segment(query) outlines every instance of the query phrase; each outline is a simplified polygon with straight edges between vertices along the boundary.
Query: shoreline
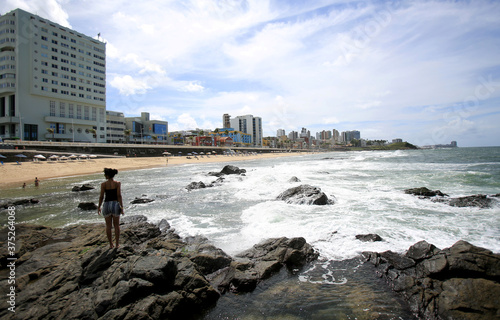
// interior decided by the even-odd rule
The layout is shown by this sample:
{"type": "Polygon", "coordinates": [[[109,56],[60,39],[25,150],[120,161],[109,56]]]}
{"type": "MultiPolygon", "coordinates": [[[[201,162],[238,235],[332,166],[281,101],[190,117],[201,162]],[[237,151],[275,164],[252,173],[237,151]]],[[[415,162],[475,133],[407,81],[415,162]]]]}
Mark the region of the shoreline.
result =
{"type": "Polygon", "coordinates": [[[224,162],[229,163],[247,160],[253,160],[282,157],[301,156],[307,153],[264,153],[262,154],[250,155],[246,156],[240,155],[229,156],[223,155],[198,157],[198,160],[192,156],[190,160],[185,156],[154,157],[102,158],[83,160],[49,161],[25,161],[20,164],[10,162],[0,166],[0,190],[21,187],[25,182],[27,186],[34,183],[36,177],[42,182],[49,179],[88,175],[102,172],[105,167],[113,168],[119,171],[126,171],[189,164],[224,162]]]}

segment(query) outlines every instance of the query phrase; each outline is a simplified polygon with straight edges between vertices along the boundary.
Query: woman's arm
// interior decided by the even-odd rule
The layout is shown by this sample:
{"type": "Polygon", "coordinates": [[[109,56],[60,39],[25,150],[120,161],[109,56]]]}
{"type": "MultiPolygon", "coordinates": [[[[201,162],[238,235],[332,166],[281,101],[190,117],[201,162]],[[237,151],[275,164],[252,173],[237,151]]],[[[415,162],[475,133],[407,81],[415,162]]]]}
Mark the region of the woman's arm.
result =
{"type": "Polygon", "coordinates": [[[101,184],[100,197],[99,196],[98,212],[99,216],[101,213],[101,207],[104,197],[104,188],[103,184],[101,184]]]}
{"type": "Polygon", "coordinates": [[[120,205],[121,209],[121,213],[122,215],[124,214],[124,210],[122,200],[121,187],[121,183],[119,182],[117,182],[118,186],[117,184],[117,198],[119,199],[117,199],[120,205]]]}

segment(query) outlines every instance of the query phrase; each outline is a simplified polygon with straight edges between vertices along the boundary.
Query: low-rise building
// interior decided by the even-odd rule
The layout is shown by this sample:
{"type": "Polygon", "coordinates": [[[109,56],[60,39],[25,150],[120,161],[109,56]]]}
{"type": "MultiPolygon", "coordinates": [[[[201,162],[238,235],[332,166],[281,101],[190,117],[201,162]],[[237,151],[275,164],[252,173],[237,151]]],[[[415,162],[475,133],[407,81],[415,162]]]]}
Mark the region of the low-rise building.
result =
{"type": "Polygon", "coordinates": [[[159,143],[166,144],[168,136],[168,122],[159,120],[151,120],[149,112],[142,112],[140,117],[125,117],[126,129],[131,131],[130,142],[137,143],[159,143]]]}

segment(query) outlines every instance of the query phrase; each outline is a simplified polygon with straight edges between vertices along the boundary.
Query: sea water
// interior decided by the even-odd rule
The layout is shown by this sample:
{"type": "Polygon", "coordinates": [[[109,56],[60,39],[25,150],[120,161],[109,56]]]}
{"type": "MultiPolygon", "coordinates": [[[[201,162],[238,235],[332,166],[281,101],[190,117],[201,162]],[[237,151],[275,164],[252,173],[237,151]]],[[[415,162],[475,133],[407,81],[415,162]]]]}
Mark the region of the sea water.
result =
{"type": "MultiPolygon", "coordinates": [[[[220,171],[226,163],[198,164],[194,158],[191,164],[121,172],[115,178],[121,182],[126,215],[145,215],[153,223],[165,218],[181,236],[202,235],[232,256],[265,239],[275,237],[304,237],[320,254],[320,262],[281,283],[292,282],[302,288],[313,285],[318,291],[312,295],[322,301],[334,300],[345,294],[323,296],[322,290],[342,292],[355,282],[356,272],[362,274],[358,256],[363,251],[392,251],[403,252],[416,242],[424,240],[441,248],[449,247],[461,239],[496,252],[500,252],[500,206],[495,199],[491,208],[455,207],[406,194],[405,189],[425,186],[433,190],[438,189],[452,197],[480,194],[490,195],[500,193],[500,147],[483,148],[458,148],[426,150],[372,151],[320,153],[268,159],[239,161],[231,164],[247,170],[245,176],[226,176],[224,182],[214,187],[189,191],[185,188],[190,182],[199,181],[209,184],[217,178],[206,174],[220,171]],[[295,205],[276,200],[277,196],[287,189],[302,184],[308,184],[319,188],[335,201],[335,205],[319,206],[295,205]],[[380,242],[360,242],[355,235],[375,232],[384,239],[380,242]],[[135,197],[147,197],[155,201],[147,204],[129,204],[135,197]],[[290,182],[291,177],[297,177],[301,182],[290,182]]],[[[97,202],[99,195],[98,186],[103,180],[102,174],[88,176],[46,180],[37,188],[1,190],[0,200],[37,197],[41,204],[19,208],[16,221],[56,226],[103,221],[95,212],[86,212],[76,208],[79,202],[97,202]],[[79,193],[70,191],[73,185],[94,184],[95,190],[79,193]]],[[[379,318],[397,318],[404,310],[388,311],[384,308],[379,310],[368,299],[358,315],[351,311],[349,318],[372,318],[375,313],[379,318]]],[[[301,318],[336,319],[329,316],[321,317],[322,311],[330,310],[331,305],[309,303],[296,308],[309,311],[306,316],[296,310],[292,315],[301,318]]],[[[265,319],[250,311],[261,310],[252,304],[247,310],[248,319],[265,319]]],[[[209,315],[212,319],[233,318],[224,315],[223,308],[209,315]]],[[[372,291],[358,296],[383,295],[372,291]]],[[[289,297],[284,291],[268,283],[272,288],[289,297]]],[[[220,156],[230,163],[233,157],[220,156]]],[[[1,222],[5,224],[5,215],[1,215],[1,222]]],[[[346,309],[339,309],[340,314],[347,313],[346,309]]],[[[298,297],[296,301],[309,301],[298,297]]]]}

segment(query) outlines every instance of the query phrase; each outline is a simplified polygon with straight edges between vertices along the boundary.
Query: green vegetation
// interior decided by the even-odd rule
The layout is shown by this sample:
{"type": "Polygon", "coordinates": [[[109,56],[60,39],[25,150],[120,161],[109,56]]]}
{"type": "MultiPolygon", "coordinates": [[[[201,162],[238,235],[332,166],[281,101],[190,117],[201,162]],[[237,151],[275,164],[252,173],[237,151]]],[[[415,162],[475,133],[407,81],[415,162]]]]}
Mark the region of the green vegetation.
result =
{"type": "Polygon", "coordinates": [[[375,150],[404,150],[413,149],[417,149],[419,148],[410,143],[406,142],[396,142],[398,143],[393,143],[388,145],[380,146],[372,146],[368,149],[375,150]]]}

